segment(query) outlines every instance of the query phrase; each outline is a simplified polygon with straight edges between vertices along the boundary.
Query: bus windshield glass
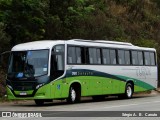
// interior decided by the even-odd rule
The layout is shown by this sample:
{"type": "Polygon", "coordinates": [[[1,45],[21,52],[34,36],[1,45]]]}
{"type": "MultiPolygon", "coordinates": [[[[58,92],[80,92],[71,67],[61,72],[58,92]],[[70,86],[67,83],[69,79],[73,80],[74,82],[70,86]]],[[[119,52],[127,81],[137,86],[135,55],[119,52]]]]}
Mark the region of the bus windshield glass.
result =
{"type": "Polygon", "coordinates": [[[32,50],[30,51],[14,51],[11,53],[10,64],[9,62],[8,76],[11,77],[21,78],[28,77],[35,77],[45,75],[48,73],[48,62],[49,54],[49,50],[36,50],[32,51],[32,50]]]}

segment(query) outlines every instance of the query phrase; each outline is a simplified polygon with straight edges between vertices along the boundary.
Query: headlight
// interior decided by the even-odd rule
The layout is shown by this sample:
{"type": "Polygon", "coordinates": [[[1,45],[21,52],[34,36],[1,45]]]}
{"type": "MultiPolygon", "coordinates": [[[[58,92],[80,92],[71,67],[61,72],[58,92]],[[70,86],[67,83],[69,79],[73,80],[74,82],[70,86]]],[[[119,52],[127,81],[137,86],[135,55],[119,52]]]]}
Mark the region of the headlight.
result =
{"type": "Polygon", "coordinates": [[[38,85],[37,84],[36,89],[38,89],[44,85],[44,83],[42,83],[38,85]]]}
{"type": "Polygon", "coordinates": [[[9,89],[13,90],[12,86],[8,85],[7,84],[8,88],[11,88],[9,89]]]}

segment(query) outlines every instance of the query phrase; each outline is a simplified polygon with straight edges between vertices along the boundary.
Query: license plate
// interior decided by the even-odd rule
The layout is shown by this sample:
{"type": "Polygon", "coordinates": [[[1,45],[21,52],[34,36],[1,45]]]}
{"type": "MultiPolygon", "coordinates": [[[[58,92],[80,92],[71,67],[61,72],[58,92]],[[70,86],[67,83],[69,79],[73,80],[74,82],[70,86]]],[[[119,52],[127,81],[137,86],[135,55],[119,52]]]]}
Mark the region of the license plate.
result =
{"type": "Polygon", "coordinates": [[[25,92],[20,92],[19,96],[20,95],[27,95],[27,93],[25,92]]]}

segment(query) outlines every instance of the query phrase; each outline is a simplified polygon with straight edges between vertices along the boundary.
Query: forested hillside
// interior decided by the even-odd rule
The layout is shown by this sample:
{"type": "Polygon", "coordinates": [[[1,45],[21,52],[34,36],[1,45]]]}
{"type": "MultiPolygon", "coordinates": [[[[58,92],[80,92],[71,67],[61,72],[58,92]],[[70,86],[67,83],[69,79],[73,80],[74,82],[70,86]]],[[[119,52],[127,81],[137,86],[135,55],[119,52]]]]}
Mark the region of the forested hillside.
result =
{"type": "Polygon", "coordinates": [[[160,58],[160,0],[0,0],[0,53],[11,49],[12,46],[19,43],[38,40],[49,39],[66,39],[64,40],[76,38],[85,39],[93,39],[91,40],[99,39],[121,41],[125,41],[130,42],[136,45],[148,47],[153,47],[157,49],[158,54],[158,58],[160,58]]]}

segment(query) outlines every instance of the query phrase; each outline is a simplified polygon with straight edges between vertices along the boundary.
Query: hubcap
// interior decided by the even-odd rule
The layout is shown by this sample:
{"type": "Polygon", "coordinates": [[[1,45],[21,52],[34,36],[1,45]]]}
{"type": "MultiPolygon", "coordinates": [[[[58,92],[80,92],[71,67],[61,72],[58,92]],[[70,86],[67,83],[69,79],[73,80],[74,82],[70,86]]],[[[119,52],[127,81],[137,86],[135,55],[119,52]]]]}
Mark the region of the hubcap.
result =
{"type": "Polygon", "coordinates": [[[72,101],[75,101],[76,95],[76,93],[74,89],[71,89],[71,97],[72,101]]]}
{"type": "Polygon", "coordinates": [[[127,88],[127,96],[130,97],[131,97],[132,93],[132,89],[129,85],[127,88]]]}

